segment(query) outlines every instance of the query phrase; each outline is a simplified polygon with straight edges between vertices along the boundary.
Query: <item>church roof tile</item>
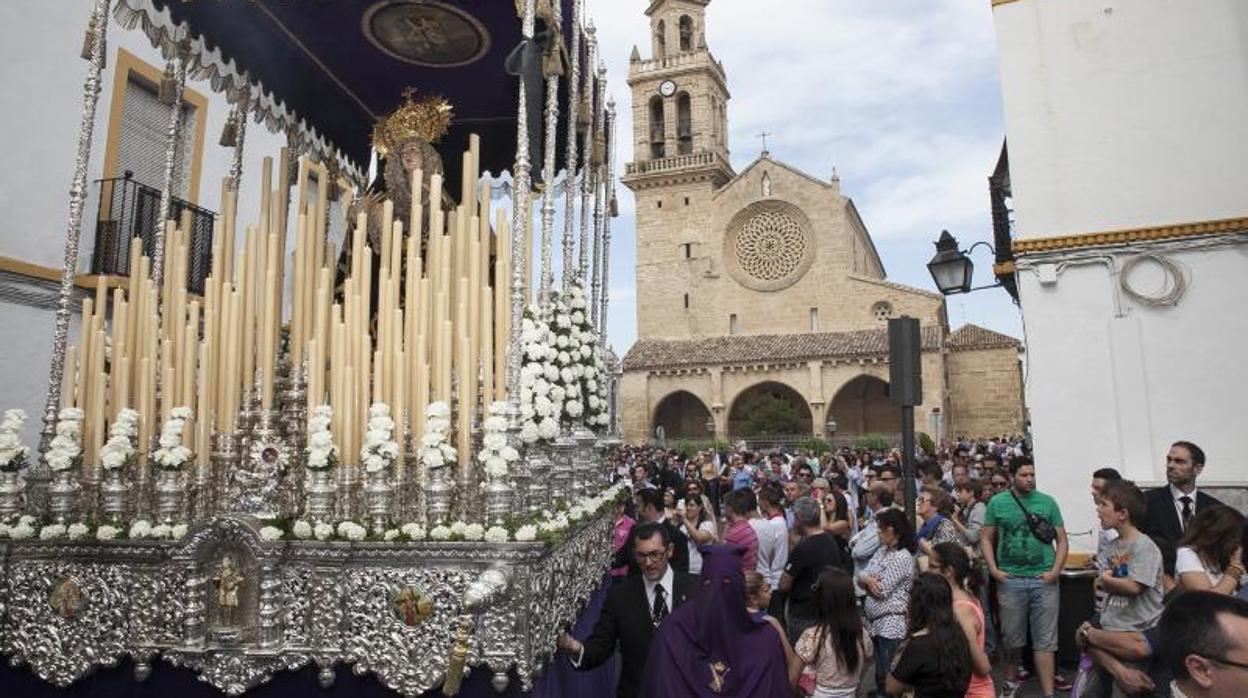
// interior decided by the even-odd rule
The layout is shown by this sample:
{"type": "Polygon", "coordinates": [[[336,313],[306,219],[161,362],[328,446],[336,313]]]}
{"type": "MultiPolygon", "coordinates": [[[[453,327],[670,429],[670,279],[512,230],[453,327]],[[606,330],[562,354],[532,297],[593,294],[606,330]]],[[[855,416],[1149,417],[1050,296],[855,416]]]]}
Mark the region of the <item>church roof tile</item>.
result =
{"type": "MultiPolygon", "coordinates": [[[[638,340],[624,357],[623,370],[671,368],[690,366],[790,361],[823,358],[853,358],[886,356],[888,352],[888,329],[876,329],[839,332],[768,335],[731,335],[689,340],[638,340]]],[[[942,328],[938,326],[923,326],[921,330],[923,351],[931,351],[940,348],[942,328]]]]}
{"type": "Polygon", "coordinates": [[[1005,347],[1019,348],[1022,343],[1016,338],[973,324],[965,324],[950,334],[946,343],[947,347],[953,351],[1005,347]]]}

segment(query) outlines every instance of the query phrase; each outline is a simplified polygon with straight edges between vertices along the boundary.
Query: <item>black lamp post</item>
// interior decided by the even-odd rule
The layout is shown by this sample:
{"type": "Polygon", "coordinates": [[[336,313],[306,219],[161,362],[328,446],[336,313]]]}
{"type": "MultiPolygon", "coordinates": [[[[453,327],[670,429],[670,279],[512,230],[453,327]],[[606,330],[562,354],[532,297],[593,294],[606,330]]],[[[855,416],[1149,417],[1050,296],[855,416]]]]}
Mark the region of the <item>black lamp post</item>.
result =
{"type": "Polygon", "coordinates": [[[940,292],[945,295],[950,295],[999,286],[999,282],[977,288],[971,288],[974,264],[968,254],[981,244],[993,250],[988,243],[981,241],[974,244],[966,251],[959,250],[957,240],[947,230],[943,230],[935,246],[937,251],[927,266],[940,292]]]}

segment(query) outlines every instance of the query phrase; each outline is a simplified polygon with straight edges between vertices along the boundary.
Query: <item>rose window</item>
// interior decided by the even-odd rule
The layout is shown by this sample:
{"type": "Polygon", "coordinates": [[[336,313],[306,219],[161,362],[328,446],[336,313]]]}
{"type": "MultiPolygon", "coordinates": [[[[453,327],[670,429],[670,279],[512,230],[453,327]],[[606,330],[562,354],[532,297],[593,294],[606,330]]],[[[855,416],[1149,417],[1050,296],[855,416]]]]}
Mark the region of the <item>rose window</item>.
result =
{"type": "Polygon", "coordinates": [[[760,202],[740,211],[730,224],[726,241],[726,259],[730,272],[745,286],[759,290],[776,290],[794,283],[808,268],[813,258],[813,241],[809,233],[809,224],[802,212],[790,204],[773,200],[760,202]]]}

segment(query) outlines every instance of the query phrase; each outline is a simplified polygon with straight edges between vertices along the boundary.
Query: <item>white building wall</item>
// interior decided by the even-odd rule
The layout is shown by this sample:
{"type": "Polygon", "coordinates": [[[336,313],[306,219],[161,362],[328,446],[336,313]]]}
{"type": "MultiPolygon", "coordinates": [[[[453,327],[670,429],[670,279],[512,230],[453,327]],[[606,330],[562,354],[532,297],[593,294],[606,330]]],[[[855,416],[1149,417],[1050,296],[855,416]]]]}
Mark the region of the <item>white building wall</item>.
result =
{"type": "Polygon", "coordinates": [[[1020,0],[994,8],[1012,185],[1016,206],[1016,233],[1021,239],[1243,216],[1248,210],[1244,194],[1248,189],[1248,59],[1248,3],[1238,0],[1116,0],[1110,3],[1081,0],[1020,0]]]}
{"type": "MultiPolygon", "coordinates": [[[[1120,0],[1107,4],[1082,0],[1018,0],[994,8],[1018,241],[1248,216],[1248,4],[1238,0],[1120,0]]],[[[1240,438],[1246,416],[1248,311],[1248,236],[1138,242],[1118,248],[1069,249],[1019,255],[1018,278],[1027,347],[1026,397],[1030,411],[1041,488],[1057,495],[1072,534],[1095,530],[1098,526],[1088,491],[1091,470],[1111,465],[1144,486],[1165,482],[1164,455],[1171,442],[1184,438],[1201,445],[1209,457],[1201,485],[1244,484],[1248,479],[1240,438]],[[1174,307],[1148,307],[1122,295],[1117,270],[1131,257],[1148,251],[1178,263],[1188,287],[1174,307]]],[[[1148,294],[1160,289],[1164,278],[1158,266],[1146,262],[1129,275],[1130,286],[1148,294]]],[[[1072,549],[1090,549],[1094,536],[1072,536],[1072,549]]]]}
{"type": "MultiPolygon", "coordinates": [[[[69,187],[72,181],[83,102],[83,84],[90,64],[79,57],[92,0],[5,0],[0,3],[0,45],[5,46],[5,58],[0,63],[0,86],[7,95],[0,113],[0,149],[6,164],[0,176],[0,256],[59,270],[64,256],[69,187]]],[[[0,301],[0,326],[5,329],[0,347],[0,408],[23,407],[29,415],[27,442],[35,446],[51,357],[53,311],[0,301]]],[[[161,70],[166,62],[141,30],[124,30],[110,12],[107,39],[108,57],[96,112],[88,179],[90,193],[83,214],[78,262],[79,274],[90,270],[98,203],[98,180],[103,176],[105,149],[118,52],[123,49],[161,70]]],[[[228,175],[234,150],[217,144],[230,108],[223,95],[215,93],[207,81],[188,80],[186,85],[209,100],[197,201],[200,207],[221,213],[221,180],[228,175]]],[[[250,120],[246,132],[243,182],[239,193],[238,250],[246,227],[259,221],[262,158],[277,158],[287,139],[250,120]]],[[[291,222],[287,249],[291,248],[296,227],[291,222]]],[[[76,342],[77,329],[70,329],[71,342],[76,342]]],[[[76,327],[79,305],[74,305],[76,327]]]]}

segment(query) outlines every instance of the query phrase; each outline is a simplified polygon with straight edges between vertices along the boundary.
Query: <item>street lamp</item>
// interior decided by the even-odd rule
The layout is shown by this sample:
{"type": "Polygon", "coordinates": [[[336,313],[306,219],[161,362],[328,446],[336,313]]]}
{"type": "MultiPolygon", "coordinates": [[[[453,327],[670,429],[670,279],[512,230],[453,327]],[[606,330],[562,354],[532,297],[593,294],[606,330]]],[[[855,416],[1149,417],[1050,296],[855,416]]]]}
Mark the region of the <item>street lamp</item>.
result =
{"type": "Polygon", "coordinates": [[[957,240],[946,230],[942,230],[941,236],[935,244],[936,253],[927,265],[939,291],[945,295],[950,295],[999,286],[999,282],[977,288],[971,288],[974,264],[968,254],[981,244],[993,251],[991,245],[982,241],[976,243],[965,251],[959,251],[957,240]]]}
{"type": "Polygon", "coordinates": [[[827,439],[830,446],[838,427],[837,423],[833,417],[830,415],[825,425],[825,430],[827,434],[827,439]]]}

